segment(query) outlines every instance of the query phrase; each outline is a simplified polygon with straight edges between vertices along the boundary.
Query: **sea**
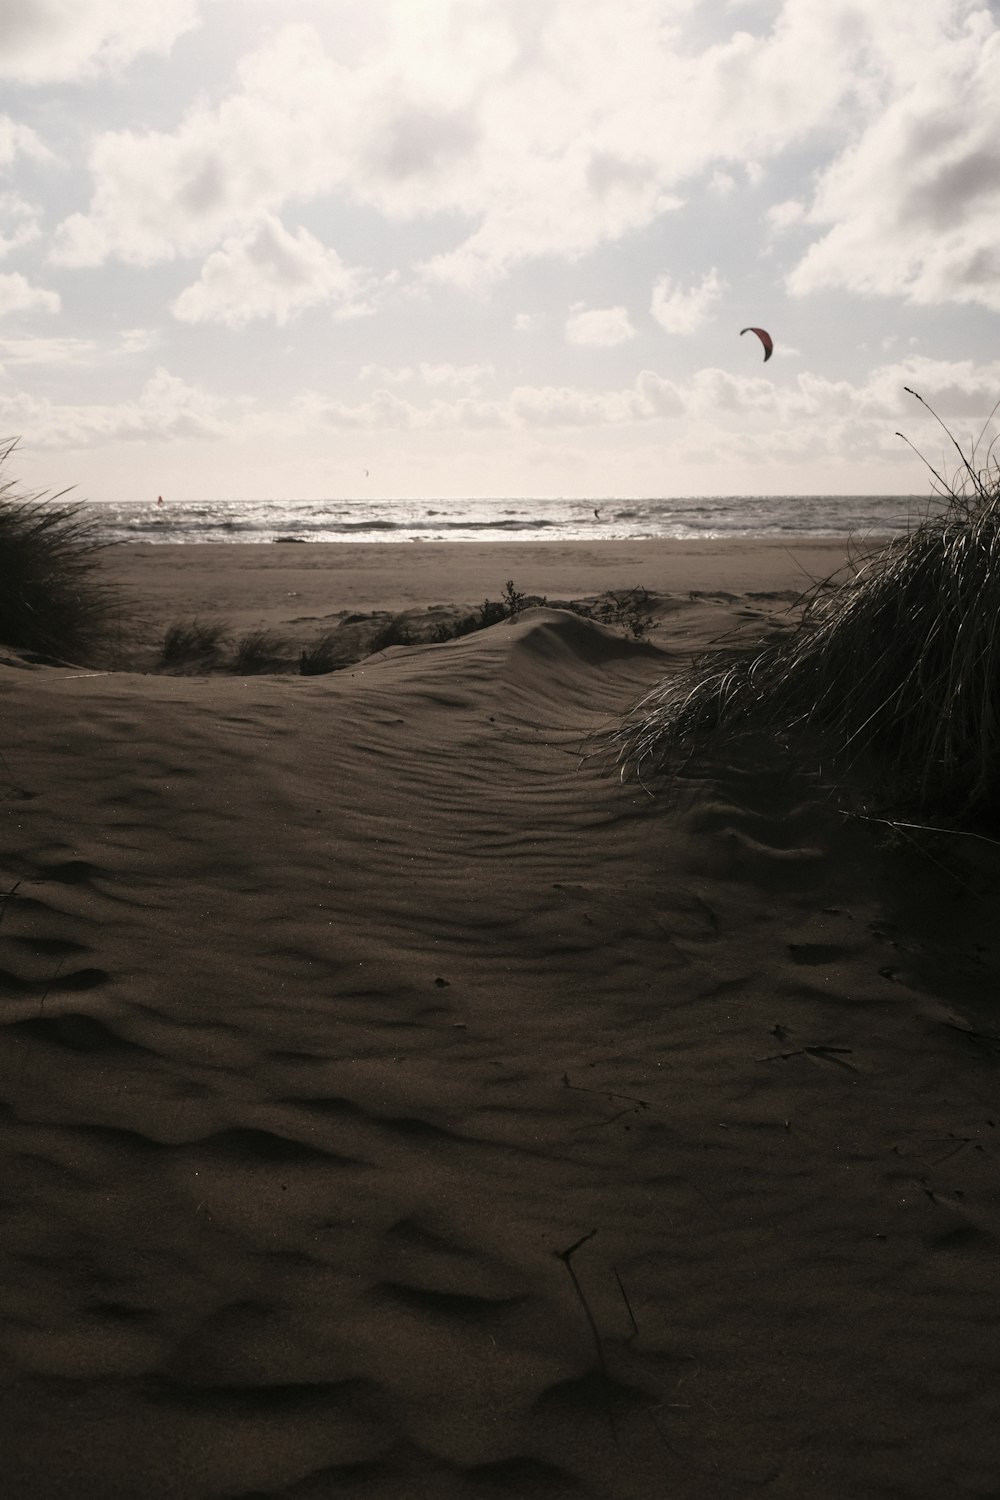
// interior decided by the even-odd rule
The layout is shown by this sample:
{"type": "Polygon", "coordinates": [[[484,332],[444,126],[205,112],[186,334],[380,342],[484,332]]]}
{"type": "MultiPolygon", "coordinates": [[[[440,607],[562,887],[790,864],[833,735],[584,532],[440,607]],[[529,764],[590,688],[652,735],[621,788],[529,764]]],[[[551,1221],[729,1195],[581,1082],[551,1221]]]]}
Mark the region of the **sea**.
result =
{"type": "Polygon", "coordinates": [[[636,541],[658,538],[694,539],[848,537],[886,536],[903,533],[922,519],[930,507],[926,496],[849,495],[733,496],[711,498],[438,500],[234,500],[103,502],[81,506],[102,540],[181,544],[197,543],[342,542],[636,541]]]}

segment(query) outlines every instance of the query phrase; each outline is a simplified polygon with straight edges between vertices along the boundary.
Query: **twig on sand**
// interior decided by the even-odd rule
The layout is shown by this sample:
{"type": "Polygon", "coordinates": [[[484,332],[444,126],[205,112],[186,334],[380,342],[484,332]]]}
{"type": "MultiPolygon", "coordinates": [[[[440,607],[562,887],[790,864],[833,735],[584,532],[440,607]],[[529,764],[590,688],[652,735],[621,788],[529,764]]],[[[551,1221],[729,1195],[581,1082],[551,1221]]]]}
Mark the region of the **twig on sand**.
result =
{"type": "Polygon", "coordinates": [[[650,1107],[648,1102],[639,1098],[618,1093],[612,1091],[590,1088],[586,1086],[574,1085],[569,1081],[568,1073],[564,1072],[562,1081],[565,1087],[575,1091],[588,1092],[612,1100],[619,1099],[637,1105],[644,1110],[650,1107]]]}
{"type": "Polygon", "coordinates": [[[1000,1035],[982,1032],[972,1027],[946,1021],[944,1025],[948,1028],[966,1037],[973,1045],[977,1046],[991,1056],[1000,1055],[1000,1035]]]}
{"type": "MultiPolygon", "coordinates": [[[[856,813],[844,815],[857,817],[867,821],[877,822],[893,828],[906,842],[977,900],[986,901],[985,897],[970,884],[936,857],[906,830],[915,829],[927,832],[959,833],[963,831],[932,828],[928,825],[915,824],[873,817],[856,813]]],[[[983,835],[969,834],[967,836],[981,838],[988,842],[996,842],[983,835]]]]}
{"type": "Polygon", "coordinates": [[[617,1267],[613,1265],[612,1269],[622,1297],[629,1315],[633,1330],[632,1334],[628,1336],[627,1343],[639,1335],[639,1328],[617,1267]]]}
{"type": "Polygon", "coordinates": [[[2,924],[8,903],[15,897],[17,890],[21,882],[17,880],[9,891],[5,892],[0,898],[0,924],[2,924]]]}
{"type": "Polygon", "coordinates": [[[841,1055],[852,1054],[853,1048],[820,1044],[815,1044],[762,1057],[758,1061],[767,1062],[777,1060],[783,1060],[804,1055],[815,1056],[847,1068],[851,1069],[853,1065],[842,1061],[841,1055]]]}
{"type": "Polygon", "coordinates": [[[908,829],[921,832],[976,839],[1000,848],[1000,840],[969,830],[943,827],[894,819],[883,818],[858,812],[851,812],[844,815],[864,821],[878,823],[894,829],[908,829]]]}
{"type": "MultiPolygon", "coordinates": [[[[553,1252],[565,1265],[586,1318],[591,1333],[602,1378],[606,1384],[610,1384],[610,1377],[604,1353],[602,1340],[590,1306],[572,1264],[572,1256],[597,1234],[596,1228],[584,1235],[565,1250],[553,1252]]],[[[609,1400],[606,1404],[606,1412],[613,1440],[616,1446],[618,1442],[617,1429],[609,1400]]]]}

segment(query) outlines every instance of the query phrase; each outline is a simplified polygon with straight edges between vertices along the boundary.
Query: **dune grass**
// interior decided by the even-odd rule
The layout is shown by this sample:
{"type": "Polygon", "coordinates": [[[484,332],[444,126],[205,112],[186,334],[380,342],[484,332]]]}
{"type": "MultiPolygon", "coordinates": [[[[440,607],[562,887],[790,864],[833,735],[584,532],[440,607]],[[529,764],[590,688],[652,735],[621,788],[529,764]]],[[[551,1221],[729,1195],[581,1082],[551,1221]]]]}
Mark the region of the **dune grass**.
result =
{"type": "Polygon", "coordinates": [[[164,664],[172,665],[209,660],[217,656],[223,645],[228,641],[230,634],[229,622],[219,617],[175,621],[166,630],[161,648],[161,659],[164,664]]]}
{"type": "Polygon", "coordinates": [[[235,641],[231,668],[234,672],[250,674],[259,673],[280,664],[284,664],[291,648],[287,639],[278,633],[267,629],[258,629],[245,634],[235,641]]]}
{"type": "Polygon", "coordinates": [[[65,493],[27,492],[7,471],[18,440],[0,442],[0,641],[12,648],[35,652],[50,658],[92,663],[112,646],[122,623],[122,605],[117,589],[102,577],[100,554],[108,544],[99,541],[79,506],[62,503],[65,493]]]}
{"type": "Polygon", "coordinates": [[[892,806],[966,822],[1000,817],[1000,470],[992,443],[980,459],[981,437],[966,454],[945,427],[961,461],[949,480],[930,466],[943,507],[888,544],[853,555],[847,567],[803,595],[800,618],[788,635],[758,648],[717,652],[663,682],[625,717],[613,735],[624,771],[675,771],[692,752],[749,731],[782,738],[801,730],[818,731],[843,774],[857,779],[892,806]]]}
{"type": "Polygon", "coordinates": [[[351,664],[354,659],[345,649],[336,630],[325,634],[311,643],[301,648],[299,658],[299,673],[304,676],[325,675],[351,664]]]}

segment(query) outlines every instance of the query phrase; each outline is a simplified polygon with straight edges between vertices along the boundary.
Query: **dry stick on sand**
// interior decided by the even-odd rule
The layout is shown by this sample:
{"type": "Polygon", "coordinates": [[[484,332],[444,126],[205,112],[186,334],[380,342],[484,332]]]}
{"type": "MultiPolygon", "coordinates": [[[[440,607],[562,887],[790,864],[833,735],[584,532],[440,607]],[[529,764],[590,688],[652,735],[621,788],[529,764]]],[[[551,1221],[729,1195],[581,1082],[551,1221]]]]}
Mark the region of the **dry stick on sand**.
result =
{"type": "MultiPolygon", "coordinates": [[[[563,1262],[571,1279],[576,1294],[584,1312],[592,1337],[601,1374],[606,1386],[610,1383],[610,1377],[604,1353],[602,1340],[591,1309],[572,1264],[572,1256],[597,1234],[596,1228],[583,1236],[564,1251],[553,1252],[557,1258],[563,1262]]],[[[610,1400],[606,1400],[606,1412],[613,1440],[617,1447],[618,1435],[610,1400]]]]}
{"type": "Polygon", "coordinates": [[[17,890],[21,882],[17,880],[9,891],[5,892],[0,899],[0,925],[2,925],[8,903],[15,898],[17,890]]]}

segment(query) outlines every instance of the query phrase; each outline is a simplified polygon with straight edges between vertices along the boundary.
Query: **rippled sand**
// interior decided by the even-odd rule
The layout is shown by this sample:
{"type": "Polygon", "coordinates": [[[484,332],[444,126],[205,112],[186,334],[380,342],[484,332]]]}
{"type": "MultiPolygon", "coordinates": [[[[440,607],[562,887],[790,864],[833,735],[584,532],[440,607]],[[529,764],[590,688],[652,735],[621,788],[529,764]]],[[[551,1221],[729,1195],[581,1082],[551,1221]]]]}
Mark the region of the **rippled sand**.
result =
{"type": "MultiPolygon", "coordinates": [[[[453,642],[392,650],[330,677],[174,677],[1,665],[0,1031],[0,1463],[9,1496],[452,1500],[907,1497],[994,1496],[1000,1453],[996,1317],[998,1077],[991,851],[971,865],[883,842],[882,830],[842,818],[822,766],[789,767],[767,746],[696,766],[656,798],[608,773],[589,738],[681,661],[741,620],[776,622],[795,570],[772,554],[755,599],[698,588],[658,592],[652,644],[548,608],[453,642]]],[[[267,548],[241,551],[247,620],[261,602],[267,548]]],[[[175,572],[174,616],[193,603],[192,573],[175,572]]],[[[382,588],[393,609],[409,600],[397,571],[382,588]]]]}

